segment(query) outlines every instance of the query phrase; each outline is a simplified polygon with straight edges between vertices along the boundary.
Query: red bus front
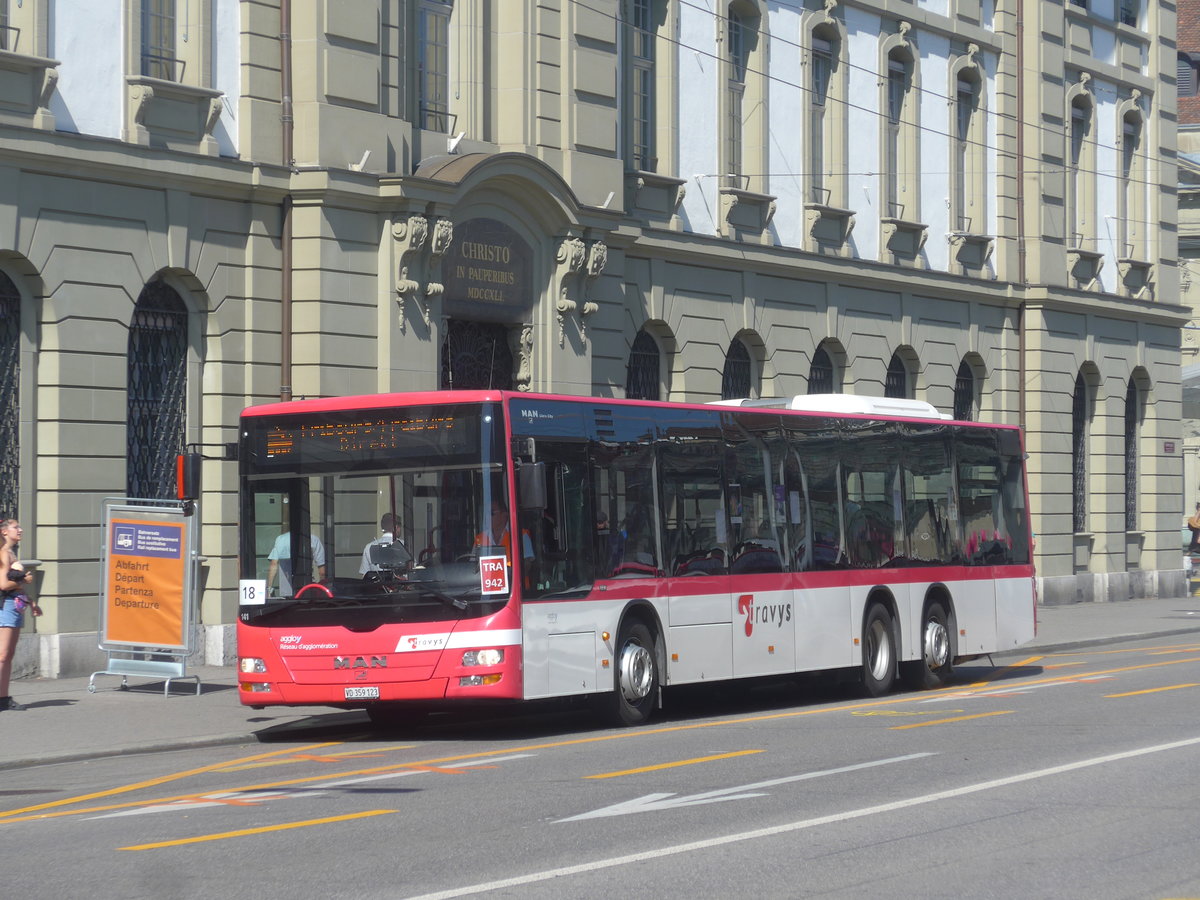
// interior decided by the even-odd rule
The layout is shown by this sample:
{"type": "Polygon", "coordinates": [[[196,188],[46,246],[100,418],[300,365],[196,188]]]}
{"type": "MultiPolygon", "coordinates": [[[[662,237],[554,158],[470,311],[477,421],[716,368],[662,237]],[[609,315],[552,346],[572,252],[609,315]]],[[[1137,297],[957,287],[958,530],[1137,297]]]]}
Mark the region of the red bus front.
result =
{"type": "Polygon", "coordinates": [[[533,535],[526,529],[514,540],[514,494],[501,404],[488,394],[463,395],[463,402],[434,402],[433,396],[413,395],[297,402],[248,409],[241,419],[240,566],[238,636],[240,699],[244,705],[326,705],[380,710],[394,703],[518,699],[523,695],[518,578],[530,577],[533,535]]]}

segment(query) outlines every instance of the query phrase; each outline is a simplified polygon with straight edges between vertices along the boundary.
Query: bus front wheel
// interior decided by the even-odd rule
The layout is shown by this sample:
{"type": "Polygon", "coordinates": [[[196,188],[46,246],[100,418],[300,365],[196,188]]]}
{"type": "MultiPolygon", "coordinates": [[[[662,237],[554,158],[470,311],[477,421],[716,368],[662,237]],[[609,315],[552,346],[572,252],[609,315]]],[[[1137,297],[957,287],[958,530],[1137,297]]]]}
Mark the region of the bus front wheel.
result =
{"type": "Polygon", "coordinates": [[[614,678],[615,694],[612,705],[613,721],[619,725],[634,725],[641,724],[648,720],[652,713],[659,683],[659,677],[654,638],[649,628],[641,621],[633,621],[622,626],[617,644],[614,678]]]}
{"type": "Polygon", "coordinates": [[[862,672],[864,688],[869,697],[878,697],[888,693],[893,686],[896,668],[896,649],[892,616],[884,605],[876,603],[870,609],[864,622],[862,648],[862,672]]]}
{"type": "Polygon", "coordinates": [[[921,644],[921,659],[901,664],[901,673],[906,686],[915,689],[930,689],[942,686],[948,682],[953,671],[949,622],[945,609],[940,602],[931,602],[927,608],[922,621],[921,644]]]}

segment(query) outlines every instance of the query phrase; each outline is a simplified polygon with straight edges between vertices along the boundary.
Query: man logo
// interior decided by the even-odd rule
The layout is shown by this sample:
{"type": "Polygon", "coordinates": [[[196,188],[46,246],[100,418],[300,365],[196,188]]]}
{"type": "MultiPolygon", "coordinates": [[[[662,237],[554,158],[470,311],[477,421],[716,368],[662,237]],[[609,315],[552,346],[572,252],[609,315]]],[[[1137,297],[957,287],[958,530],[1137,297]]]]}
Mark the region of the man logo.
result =
{"type": "Polygon", "coordinates": [[[335,657],[333,665],[334,669],[367,668],[387,668],[387,656],[371,656],[369,663],[366,657],[360,656],[352,658],[350,657],[339,656],[335,657]]]}

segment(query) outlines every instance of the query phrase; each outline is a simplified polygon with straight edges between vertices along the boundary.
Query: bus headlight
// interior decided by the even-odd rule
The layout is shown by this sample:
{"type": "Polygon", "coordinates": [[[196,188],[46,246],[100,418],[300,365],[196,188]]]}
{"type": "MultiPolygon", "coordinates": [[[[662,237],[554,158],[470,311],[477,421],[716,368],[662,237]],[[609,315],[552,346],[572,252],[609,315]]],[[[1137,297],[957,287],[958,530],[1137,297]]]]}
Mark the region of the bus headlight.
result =
{"type": "Polygon", "coordinates": [[[504,660],[504,649],[484,649],[482,650],[471,650],[464,652],[461,664],[465,667],[488,666],[494,666],[502,664],[504,660]]]}
{"type": "Polygon", "coordinates": [[[267,672],[267,668],[264,660],[260,658],[254,658],[246,657],[239,660],[240,671],[245,674],[261,674],[267,672]]]}
{"type": "Polygon", "coordinates": [[[459,687],[484,686],[499,684],[503,676],[499,673],[493,674],[469,676],[459,677],[459,687]]]}

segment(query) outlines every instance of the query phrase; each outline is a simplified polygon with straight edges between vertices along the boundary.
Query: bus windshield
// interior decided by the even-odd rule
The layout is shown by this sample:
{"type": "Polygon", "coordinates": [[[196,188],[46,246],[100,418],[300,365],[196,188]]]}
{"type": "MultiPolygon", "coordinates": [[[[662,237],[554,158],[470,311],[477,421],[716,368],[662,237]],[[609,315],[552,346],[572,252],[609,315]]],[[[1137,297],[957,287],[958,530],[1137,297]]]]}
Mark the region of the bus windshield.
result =
{"type": "Polygon", "coordinates": [[[512,559],[507,543],[509,486],[505,473],[502,423],[499,404],[475,403],[402,408],[324,411],[302,414],[247,416],[242,422],[241,577],[265,582],[266,597],[241,606],[242,622],[282,627],[338,623],[368,629],[388,622],[427,621],[489,614],[507,601],[512,585],[512,559]]]}

